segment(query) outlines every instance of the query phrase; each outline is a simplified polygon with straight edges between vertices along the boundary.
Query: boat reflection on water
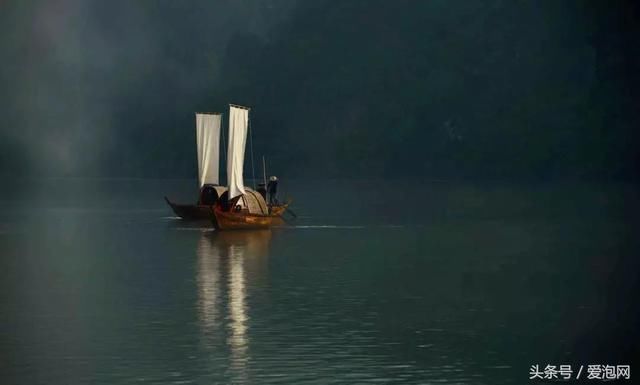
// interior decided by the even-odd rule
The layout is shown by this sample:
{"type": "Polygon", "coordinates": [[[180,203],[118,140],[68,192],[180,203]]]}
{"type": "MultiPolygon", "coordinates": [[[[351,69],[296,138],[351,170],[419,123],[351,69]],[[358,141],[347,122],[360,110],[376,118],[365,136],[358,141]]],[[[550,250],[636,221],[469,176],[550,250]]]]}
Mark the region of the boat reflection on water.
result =
{"type": "Polygon", "coordinates": [[[271,233],[268,229],[261,231],[217,232],[202,232],[196,251],[197,255],[198,312],[205,348],[214,352],[221,348],[221,343],[226,343],[230,349],[230,358],[229,367],[236,382],[246,382],[246,377],[249,347],[248,324],[250,318],[247,300],[247,288],[266,277],[267,257],[271,233]]]}

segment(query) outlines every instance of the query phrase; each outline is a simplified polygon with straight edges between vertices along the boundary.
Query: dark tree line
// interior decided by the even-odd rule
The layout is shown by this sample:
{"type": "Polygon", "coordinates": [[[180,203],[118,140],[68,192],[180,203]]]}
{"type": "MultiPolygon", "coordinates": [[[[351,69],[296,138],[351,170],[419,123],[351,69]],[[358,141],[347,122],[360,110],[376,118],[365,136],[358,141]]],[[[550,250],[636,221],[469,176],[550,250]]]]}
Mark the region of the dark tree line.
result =
{"type": "Polygon", "coordinates": [[[328,175],[424,175],[436,177],[471,176],[543,178],[593,176],[622,177],[631,175],[638,161],[634,146],[637,142],[635,107],[638,103],[638,54],[633,42],[638,35],[637,8],[631,2],[611,4],[575,2],[430,2],[344,1],[300,5],[293,16],[267,40],[249,35],[236,36],[229,44],[223,68],[225,75],[224,93],[255,106],[255,120],[262,147],[267,148],[283,167],[298,175],[310,170],[328,175]]]}
{"type": "Polygon", "coordinates": [[[125,3],[114,6],[100,2],[88,6],[69,32],[81,49],[73,60],[60,60],[53,50],[42,55],[29,44],[29,28],[20,27],[19,20],[28,20],[38,11],[17,3],[5,6],[2,41],[9,54],[0,75],[7,86],[0,91],[3,112],[2,173],[33,173],[39,158],[24,147],[39,133],[20,134],[25,117],[35,113],[30,103],[41,95],[40,82],[48,85],[48,94],[57,98],[40,109],[35,125],[75,142],[73,163],[87,165],[76,172],[90,175],[176,177],[195,176],[194,111],[226,110],[227,102],[250,105],[256,159],[265,154],[274,173],[295,176],[390,176],[508,178],[631,177],[638,164],[637,108],[639,99],[638,5],[631,1],[603,2],[488,1],[484,2],[349,0],[337,1],[289,2],[286,10],[261,2],[255,20],[279,19],[269,28],[230,28],[244,21],[220,10],[226,4],[205,2],[179,3],[169,1],[150,4],[125,3]],[[101,139],[83,142],[82,135],[101,126],[101,139]],[[30,89],[14,75],[22,72],[22,79],[36,79],[30,89]]]}

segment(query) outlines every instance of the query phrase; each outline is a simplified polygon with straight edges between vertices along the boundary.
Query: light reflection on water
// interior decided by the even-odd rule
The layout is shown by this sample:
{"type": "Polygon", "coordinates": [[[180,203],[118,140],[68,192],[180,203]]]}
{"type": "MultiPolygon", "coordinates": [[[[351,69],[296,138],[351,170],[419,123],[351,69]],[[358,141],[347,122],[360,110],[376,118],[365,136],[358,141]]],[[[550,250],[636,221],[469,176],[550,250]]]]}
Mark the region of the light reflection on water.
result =
{"type": "MultiPolygon", "coordinates": [[[[266,287],[258,282],[266,278],[271,231],[235,232],[214,232],[201,230],[196,248],[198,293],[197,306],[202,347],[212,355],[210,373],[224,369],[226,381],[233,383],[277,383],[285,380],[294,383],[319,383],[332,378],[350,382],[364,381],[378,383],[406,381],[445,375],[453,379],[452,383],[468,383],[472,378],[464,375],[465,366],[459,361],[440,354],[438,361],[450,361],[449,365],[435,365],[427,370],[414,361],[402,362],[394,359],[384,350],[396,348],[403,343],[381,341],[375,332],[376,320],[380,314],[376,311],[369,311],[357,316],[326,308],[326,303],[318,303],[315,307],[311,302],[328,299],[333,287],[341,287],[345,284],[338,279],[332,286],[298,285],[288,286],[284,294],[288,304],[286,309],[277,305],[266,312],[262,303],[262,318],[252,315],[249,298],[256,295],[257,288],[268,291],[266,287]],[[259,340],[265,352],[253,358],[251,345],[254,337],[259,340]],[[230,349],[221,362],[220,357],[224,345],[230,349]]],[[[366,305],[364,297],[346,294],[334,299],[337,305],[355,309],[366,305]]],[[[359,227],[342,226],[337,230],[348,230],[359,227]]]]}
{"type": "Polygon", "coordinates": [[[204,336],[211,336],[216,329],[218,320],[217,308],[219,301],[219,293],[221,289],[219,284],[220,274],[220,252],[219,248],[211,246],[211,242],[204,232],[199,240],[196,252],[198,261],[197,278],[199,292],[198,301],[200,322],[204,336]]]}
{"type": "Polygon", "coordinates": [[[269,241],[271,236],[270,231],[227,232],[222,233],[202,231],[196,252],[198,263],[198,296],[199,317],[204,341],[208,348],[215,347],[216,342],[214,337],[222,326],[223,321],[227,323],[228,333],[224,336],[226,343],[230,348],[229,363],[232,378],[235,383],[246,383],[248,379],[247,366],[250,361],[248,326],[250,310],[247,305],[246,278],[245,266],[247,263],[256,265],[254,271],[262,271],[267,258],[269,241]],[[227,292],[226,306],[222,309],[226,314],[220,312],[221,298],[227,292]]]}

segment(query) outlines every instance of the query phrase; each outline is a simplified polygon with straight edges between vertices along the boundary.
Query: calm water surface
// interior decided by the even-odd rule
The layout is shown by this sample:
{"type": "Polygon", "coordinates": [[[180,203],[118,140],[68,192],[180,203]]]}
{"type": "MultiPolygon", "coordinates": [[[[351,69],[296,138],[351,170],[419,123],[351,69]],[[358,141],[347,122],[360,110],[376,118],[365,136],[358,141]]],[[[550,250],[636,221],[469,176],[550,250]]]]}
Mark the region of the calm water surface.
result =
{"type": "Polygon", "coordinates": [[[188,224],[176,219],[161,199],[164,194],[187,202],[193,200],[193,181],[97,180],[11,181],[0,201],[0,307],[2,384],[254,383],[346,383],[449,383],[472,384],[527,383],[530,364],[624,364],[629,352],[637,352],[636,305],[632,295],[637,286],[637,240],[638,194],[634,186],[585,184],[529,185],[428,182],[334,181],[333,187],[309,181],[283,181],[283,193],[295,197],[294,208],[300,218],[283,227],[261,232],[215,233],[207,223],[188,224]]]}

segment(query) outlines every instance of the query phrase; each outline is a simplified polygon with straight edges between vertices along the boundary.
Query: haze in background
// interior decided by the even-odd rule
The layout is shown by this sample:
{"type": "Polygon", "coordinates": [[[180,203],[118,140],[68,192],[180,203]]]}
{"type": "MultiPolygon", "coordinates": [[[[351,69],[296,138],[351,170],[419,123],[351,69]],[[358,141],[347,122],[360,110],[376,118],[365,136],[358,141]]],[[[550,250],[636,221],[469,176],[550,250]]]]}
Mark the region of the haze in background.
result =
{"type": "Polygon", "coordinates": [[[114,2],[61,0],[33,2],[3,2],[0,6],[0,46],[4,55],[0,69],[0,169],[2,174],[16,176],[106,176],[195,177],[194,111],[226,111],[229,102],[251,106],[255,156],[266,155],[271,170],[285,176],[415,176],[427,178],[485,178],[630,177],[638,164],[638,133],[634,110],[638,101],[638,6],[627,0],[610,3],[577,1],[556,2],[346,1],[176,1],[114,2]]]}

